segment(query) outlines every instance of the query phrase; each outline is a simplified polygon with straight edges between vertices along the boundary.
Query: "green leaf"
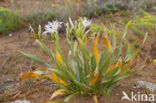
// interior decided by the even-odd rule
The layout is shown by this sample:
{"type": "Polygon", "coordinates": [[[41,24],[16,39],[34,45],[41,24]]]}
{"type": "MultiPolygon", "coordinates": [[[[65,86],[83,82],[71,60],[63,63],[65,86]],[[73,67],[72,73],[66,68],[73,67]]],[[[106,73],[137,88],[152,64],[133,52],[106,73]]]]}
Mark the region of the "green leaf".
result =
{"type": "Polygon", "coordinates": [[[106,49],[105,51],[102,55],[99,62],[99,69],[100,73],[99,71],[100,75],[102,74],[104,70],[103,71],[104,67],[108,64],[105,63],[107,59],[108,53],[108,51],[106,49]]]}
{"type": "Polygon", "coordinates": [[[28,58],[34,61],[38,62],[42,64],[44,64],[44,61],[43,61],[39,58],[35,56],[25,53],[21,51],[18,51],[28,58]]]}
{"type": "Polygon", "coordinates": [[[83,41],[79,38],[78,41],[79,39],[81,50],[82,48],[83,55],[85,55],[85,57],[89,57],[89,53],[90,54],[87,47],[86,46],[83,41]]]}
{"type": "Polygon", "coordinates": [[[103,83],[101,84],[109,82],[113,79],[111,78],[103,78],[104,79],[100,82],[103,83]]]}
{"type": "Polygon", "coordinates": [[[64,102],[68,102],[74,97],[80,95],[80,93],[78,92],[71,94],[65,98],[64,102]]]}
{"type": "Polygon", "coordinates": [[[141,48],[141,46],[134,51],[133,52],[132,54],[132,50],[134,49],[136,42],[136,40],[130,47],[128,44],[128,48],[127,53],[125,59],[126,62],[133,58],[133,57],[137,55],[141,48]]]}
{"type": "Polygon", "coordinates": [[[64,78],[71,80],[71,79],[67,74],[60,70],[56,69],[51,66],[48,66],[49,68],[50,69],[58,75],[60,76],[58,77],[61,77],[62,79],[66,79],[64,78]]]}
{"type": "Polygon", "coordinates": [[[133,75],[137,72],[127,72],[127,73],[119,75],[118,77],[117,75],[113,81],[115,82],[128,77],[133,75]]]}
{"type": "Polygon", "coordinates": [[[91,59],[91,67],[92,71],[94,71],[96,67],[96,61],[95,56],[92,56],[91,59]]]}
{"type": "Polygon", "coordinates": [[[111,72],[110,71],[106,77],[113,77],[118,71],[119,67],[114,68],[111,72]]]}
{"type": "Polygon", "coordinates": [[[114,33],[112,38],[113,44],[113,50],[117,49],[116,48],[116,35],[114,33]]]}
{"type": "Polygon", "coordinates": [[[116,84],[117,83],[112,83],[107,90],[107,96],[111,96],[110,95],[116,84]]]}
{"type": "Polygon", "coordinates": [[[136,49],[132,54],[132,58],[136,56],[138,54],[142,47],[140,47],[136,49]]]}
{"type": "Polygon", "coordinates": [[[45,46],[42,42],[38,41],[38,43],[41,49],[46,53],[54,60],[54,58],[51,52],[46,46],[46,44],[45,46]]]}
{"type": "Polygon", "coordinates": [[[104,64],[102,68],[101,69],[100,75],[101,74],[105,74],[108,69],[110,62],[110,57],[111,56],[107,57],[107,59],[104,64]]]}
{"type": "Polygon", "coordinates": [[[117,58],[119,58],[121,56],[123,47],[123,43],[121,42],[117,51],[117,58]]]}
{"type": "Polygon", "coordinates": [[[123,37],[124,39],[127,33],[127,31],[132,22],[130,20],[126,25],[124,31],[122,39],[123,37]]]}
{"type": "Polygon", "coordinates": [[[101,57],[99,61],[99,67],[101,68],[104,64],[104,63],[107,58],[108,52],[109,51],[105,50],[101,57]]]}

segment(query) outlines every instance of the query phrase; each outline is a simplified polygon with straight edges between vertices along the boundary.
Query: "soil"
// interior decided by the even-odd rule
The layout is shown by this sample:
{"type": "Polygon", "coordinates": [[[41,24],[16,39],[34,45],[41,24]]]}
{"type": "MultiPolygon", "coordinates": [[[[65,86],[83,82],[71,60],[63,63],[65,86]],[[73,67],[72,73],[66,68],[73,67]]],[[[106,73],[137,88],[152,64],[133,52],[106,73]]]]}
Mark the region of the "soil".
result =
{"type": "MultiPolygon", "coordinates": [[[[26,58],[17,51],[20,50],[37,56],[49,63],[53,64],[53,63],[49,57],[43,53],[41,49],[35,44],[35,40],[33,38],[32,40],[32,35],[28,29],[21,29],[20,31],[9,33],[13,35],[12,36],[6,35],[0,35],[0,89],[0,103],[11,103],[12,101],[19,100],[23,100],[25,99],[30,101],[33,103],[42,103],[50,98],[55,88],[54,84],[51,82],[46,80],[42,80],[40,85],[38,80],[36,79],[32,79],[24,80],[22,85],[19,84],[19,80],[20,74],[25,72],[29,72],[33,70],[37,67],[45,67],[26,58]]],[[[122,91],[125,91],[128,95],[132,91],[136,93],[152,93],[147,90],[148,89],[142,88],[138,89],[134,88],[138,80],[151,82],[156,84],[156,67],[154,64],[150,63],[148,66],[131,77],[128,78],[120,81],[117,84],[111,95],[111,100],[112,98],[113,103],[136,103],[133,101],[134,102],[127,101],[125,100],[121,101],[122,95],[123,97],[122,91]]],[[[152,38],[148,38],[141,53],[140,54],[142,58],[140,60],[137,64],[142,64],[145,59],[150,58],[150,50],[152,50],[151,46],[149,46],[153,43],[154,39],[152,38]]],[[[112,21],[115,22],[120,19],[123,19],[120,17],[115,14],[105,22],[104,17],[102,16],[98,18],[96,18],[93,22],[101,24],[102,22],[106,24],[112,21]]],[[[80,96],[75,98],[70,101],[70,103],[94,103],[92,97],[84,97],[80,96]]],[[[38,2],[41,4],[40,0],[27,0],[27,2],[23,0],[15,0],[17,1],[12,0],[18,4],[24,5],[25,10],[29,8],[26,3],[30,2],[34,5],[38,2]]],[[[66,42],[66,38],[63,36],[61,36],[60,41],[61,47],[64,53],[67,54],[68,52],[68,47],[66,42]]],[[[0,5],[4,7],[10,7],[10,0],[4,0],[4,2],[0,2],[0,5]]],[[[107,99],[103,96],[99,96],[98,99],[100,103],[109,103],[107,99]]],[[[47,43],[48,47],[52,49],[53,47],[53,43],[47,43]]],[[[57,101],[63,100],[64,96],[62,96],[55,99],[57,101]]],[[[57,4],[57,1],[51,0],[46,0],[46,1],[54,3],[55,1],[57,4]]],[[[99,43],[99,48],[103,47],[103,43],[99,43]]],[[[122,27],[118,27],[119,30],[125,29],[122,27]]],[[[88,48],[92,48],[90,43],[88,48]]],[[[29,9],[28,11],[24,11],[29,14],[29,9]]],[[[138,103],[142,103],[140,102],[135,102],[138,103]]],[[[128,33],[131,34],[131,32],[128,33]]],[[[156,94],[156,92],[153,93],[156,94]]],[[[136,69],[138,68],[133,68],[136,69]]]]}
{"type": "Polygon", "coordinates": [[[23,0],[5,0],[0,2],[0,6],[11,9],[12,10],[16,12],[18,12],[16,11],[20,12],[21,15],[25,15],[24,16],[28,14],[29,15],[31,15],[33,13],[43,12],[44,10],[44,12],[50,10],[52,11],[57,5],[57,4],[61,4],[62,2],[59,1],[61,0],[25,0],[27,1],[23,0]]]}

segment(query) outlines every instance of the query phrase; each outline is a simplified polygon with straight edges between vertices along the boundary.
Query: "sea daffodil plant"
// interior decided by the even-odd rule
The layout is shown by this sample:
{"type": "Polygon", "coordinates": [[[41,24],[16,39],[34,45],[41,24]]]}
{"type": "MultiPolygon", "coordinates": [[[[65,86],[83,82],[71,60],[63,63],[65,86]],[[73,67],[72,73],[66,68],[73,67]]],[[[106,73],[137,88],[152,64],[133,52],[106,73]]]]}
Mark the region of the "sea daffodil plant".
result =
{"type": "MultiPolygon", "coordinates": [[[[90,38],[86,35],[85,34],[84,26],[80,25],[78,21],[76,22],[77,26],[74,26],[74,25],[70,18],[70,23],[67,24],[66,32],[67,40],[68,44],[70,48],[69,51],[69,55],[65,57],[60,47],[59,40],[59,36],[56,36],[56,38],[54,41],[54,51],[50,51],[42,41],[38,41],[38,43],[42,50],[54,61],[55,65],[52,65],[45,62],[39,58],[35,56],[25,53],[21,51],[20,52],[27,57],[41,64],[44,64],[49,72],[51,73],[51,75],[46,77],[53,81],[53,83],[57,84],[58,89],[53,93],[50,99],[52,99],[57,96],[60,95],[67,95],[67,96],[64,101],[68,102],[72,97],[80,95],[85,96],[93,96],[95,101],[96,100],[98,95],[100,95],[109,96],[116,84],[119,80],[126,78],[132,75],[137,71],[129,68],[131,68],[131,63],[134,62],[140,49],[141,48],[135,49],[135,42],[131,45],[123,40],[124,38],[121,39],[119,43],[117,43],[116,35],[114,33],[111,37],[113,38],[109,38],[109,35],[106,35],[108,31],[104,30],[105,34],[101,33],[102,35],[103,36],[98,35],[95,37],[90,38]],[[98,48],[99,41],[100,39],[102,40],[105,47],[101,52],[98,48]],[[88,40],[89,41],[93,41],[93,47],[92,45],[93,52],[90,51],[87,47],[88,40]],[[75,35],[77,39],[76,40],[72,40],[71,35],[73,28],[75,31],[75,35]],[[126,50],[127,49],[126,53],[122,51],[126,50]],[[71,27],[68,25],[71,24],[71,27]],[[82,28],[83,30],[80,29],[82,28]],[[113,40],[112,42],[110,41],[113,40]]],[[[28,77],[43,77],[42,73],[38,72],[31,72],[31,74],[25,74],[23,75],[21,80],[22,80],[28,77]]],[[[45,78],[46,73],[45,73],[43,73],[45,78]]],[[[125,33],[124,36],[122,37],[125,37],[125,33]]]]}

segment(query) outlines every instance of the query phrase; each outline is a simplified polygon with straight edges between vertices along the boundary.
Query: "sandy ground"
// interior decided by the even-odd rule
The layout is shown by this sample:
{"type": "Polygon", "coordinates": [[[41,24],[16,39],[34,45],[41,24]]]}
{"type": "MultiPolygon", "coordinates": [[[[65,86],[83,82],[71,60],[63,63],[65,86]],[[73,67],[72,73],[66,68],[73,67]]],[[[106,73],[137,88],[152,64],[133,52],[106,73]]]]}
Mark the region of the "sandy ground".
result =
{"type": "Polygon", "coordinates": [[[1,1],[0,4],[1,7],[5,7],[10,9],[16,12],[18,12],[16,11],[20,12],[21,15],[27,15],[25,14],[31,15],[33,13],[43,12],[44,10],[44,12],[47,11],[53,11],[54,8],[59,4],[61,4],[60,0],[3,0],[5,1],[1,1]]]}
{"type": "MultiPolygon", "coordinates": [[[[0,35],[0,103],[11,103],[12,101],[25,99],[31,101],[33,102],[31,103],[41,103],[44,101],[48,100],[52,94],[54,90],[54,85],[51,81],[42,80],[41,85],[38,85],[38,81],[36,79],[24,80],[23,85],[19,85],[19,82],[18,82],[20,74],[24,72],[28,72],[34,70],[34,68],[39,67],[43,67],[43,65],[38,64],[26,58],[20,54],[17,50],[21,50],[28,53],[38,56],[47,62],[53,64],[53,62],[42,51],[38,46],[34,44],[34,39],[32,39],[32,35],[28,29],[26,28],[27,29],[22,29],[16,32],[11,32],[12,36],[10,37],[9,38],[9,34],[4,36],[0,35]]],[[[113,100],[113,103],[136,103],[134,102],[126,101],[121,101],[121,97],[123,96],[122,91],[124,91],[130,95],[131,91],[135,92],[136,93],[140,92],[141,93],[145,93],[149,94],[150,92],[144,88],[138,89],[133,88],[136,84],[138,80],[141,80],[156,83],[156,66],[152,64],[150,64],[145,68],[133,76],[129,78],[123,80],[117,83],[117,85],[113,91],[111,95],[111,99],[113,100]]],[[[13,4],[9,3],[12,1],[8,0],[3,0],[5,1],[4,3],[0,2],[0,6],[7,7],[11,9],[17,8],[18,9],[23,10],[22,13],[30,13],[30,11],[34,8],[29,8],[28,4],[32,6],[33,4],[35,7],[43,7],[48,4],[43,5],[43,4],[42,0],[27,0],[27,2],[24,1],[26,0],[13,0],[14,2],[13,4]],[[38,2],[37,4],[35,3],[38,2]]],[[[152,42],[153,43],[154,39],[149,38],[142,51],[141,52],[142,57],[138,63],[136,64],[140,64],[146,59],[146,53],[150,55],[151,47],[152,42]]],[[[111,21],[116,22],[120,20],[118,19],[123,19],[115,15],[111,17],[113,18],[106,19],[102,16],[98,18],[97,17],[94,21],[99,24],[103,23],[107,24],[111,22],[111,21]]],[[[70,103],[94,103],[92,97],[77,97],[70,101],[70,103]]],[[[66,43],[66,40],[64,36],[61,36],[60,43],[63,51],[66,55],[68,52],[68,47],[66,43]]],[[[105,97],[99,95],[98,99],[100,103],[108,103],[108,102],[105,97]]],[[[56,3],[60,1],[49,0],[45,0],[45,2],[50,3],[56,3]]],[[[53,48],[53,44],[48,42],[48,46],[51,50],[53,48]]],[[[55,99],[58,101],[61,100],[65,97],[59,97],[55,99]]],[[[102,49],[103,45],[101,42],[98,46],[102,49]]],[[[123,30],[123,27],[119,27],[118,30],[123,30]]],[[[90,43],[87,47],[92,48],[90,43]]],[[[127,33],[131,34],[131,31],[127,33]]],[[[137,103],[143,103],[141,102],[136,102],[137,103]]],[[[39,10],[43,8],[38,9],[39,10]]],[[[156,92],[153,93],[156,94],[156,92]]]]}

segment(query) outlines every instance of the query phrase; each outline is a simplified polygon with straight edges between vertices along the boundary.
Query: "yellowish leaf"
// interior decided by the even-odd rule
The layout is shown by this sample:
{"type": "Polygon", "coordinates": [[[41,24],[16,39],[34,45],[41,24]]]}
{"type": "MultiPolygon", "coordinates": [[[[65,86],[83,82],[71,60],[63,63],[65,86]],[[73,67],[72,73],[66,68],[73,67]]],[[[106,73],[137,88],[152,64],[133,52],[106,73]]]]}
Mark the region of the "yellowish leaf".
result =
{"type": "Polygon", "coordinates": [[[122,62],[120,58],[117,63],[118,63],[119,68],[122,69],[122,62]]]}
{"type": "Polygon", "coordinates": [[[96,95],[95,96],[94,94],[93,99],[95,102],[95,103],[99,103],[96,95]]]}
{"type": "Polygon", "coordinates": [[[65,80],[59,79],[59,83],[65,86],[69,85],[66,83],[68,82],[63,81],[65,80]]]}
{"type": "Polygon", "coordinates": [[[45,79],[52,80],[52,77],[47,75],[43,75],[39,77],[41,78],[39,79],[43,79],[44,78],[45,79]]]}
{"type": "Polygon", "coordinates": [[[127,62],[127,66],[131,66],[130,65],[138,56],[138,59],[140,55],[139,54],[135,56],[127,62]]]}
{"type": "Polygon", "coordinates": [[[52,75],[51,80],[55,83],[57,83],[59,79],[55,72],[52,71],[51,73],[52,75]]]}
{"type": "MultiPolygon", "coordinates": [[[[50,73],[51,71],[51,75],[50,79],[55,83],[57,83],[59,79],[55,72],[53,72],[53,71],[49,69],[50,73]]],[[[58,68],[56,64],[54,65],[55,69],[59,69],[58,68]]]]}
{"type": "Polygon", "coordinates": [[[115,64],[111,66],[110,66],[106,72],[106,76],[111,70],[112,72],[112,68],[113,70],[116,66],[116,64],[115,64]]]}
{"type": "Polygon", "coordinates": [[[105,25],[104,28],[104,34],[107,35],[107,30],[105,25]]]}
{"type": "Polygon", "coordinates": [[[102,37],[107,49],[108,49],[109,52],[113,51],[112,50],[112,48],[109,41],[104,37],[106,36],[104,36],[102,37]]]}
{"type": "MultiPolygon", "coordinates": [[[[55,72],[51,71],[52,76],[51,79],[54,83],[59,83],[65,86],[69,85],[63,80],[58,77],[55,72]]],[[[58,69],[57,65],[56,64],[54,65],[56,69],[58,69]]]]}
{"type": "Polygon", "coordinates": [[[34,70],[47,70],[47,68],[41,68],[39,67],[34,70]]]}
{"type": "Polygon", "coordinates": [[[97,72],[94,77],[90,80],[91,83],[95,83],[97,80],[99,76],[99,73],[97,72]]]}
{"type": "Polygon", "coordinates": [[[19,80],[20,82],[27,78],[34,78],[38,77],[38,74],[31,72],[27,73],[23,73],[19,80]]]}
{"type": "Polygon", "coordinates": [[[59,89],[55,91],[54,92],[50,98],[51,101],[54,97],[61,95],[63,95],[67,93],[67,90],[65,89],[59,89]]]}
{"type": "Polygon", "coordinates": [[[56,60],[60,63],[58,64],[64,65],[63,60],[59,52],[56,50],[56,55],[55,53],[56,60]]]}
{"type": "Polygon", "coordinates": [[[78,40],[80,44],[81,47],[82,45],[83,44],[81,39],[79,37],[78,40]]]}
{"type": "Polygon", "coordinates": [[[55,69],[59,69],[58,68],[57,64],[54,64],[55,69]]]}
{"type": "Polygon", "coordinates": [[[97,45],[98,46],[99,37],[97,36],[94,41],[93,48],[94,55],[96,60],[96,63],[98,63],[99,59],[99,53],[97,45]]]}

